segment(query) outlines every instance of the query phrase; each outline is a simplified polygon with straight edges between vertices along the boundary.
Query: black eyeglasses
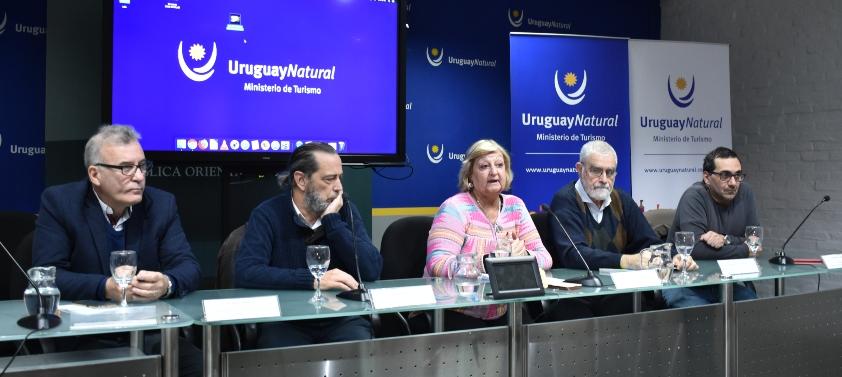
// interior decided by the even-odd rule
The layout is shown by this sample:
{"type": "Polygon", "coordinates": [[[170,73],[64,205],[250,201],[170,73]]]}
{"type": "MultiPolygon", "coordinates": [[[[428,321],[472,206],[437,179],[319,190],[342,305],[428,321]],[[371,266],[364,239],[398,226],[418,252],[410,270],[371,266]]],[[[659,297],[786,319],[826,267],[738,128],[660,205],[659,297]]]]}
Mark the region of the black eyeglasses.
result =
{"type": "Polygon", "coordinates": [[[131,176],[135,175],[138,169],[144,176],[152,165],[151,161],[143,161],[135,165],[113,165],[102,163],[97,163],[93,165],[103,167],[119,170],[123,175],[127,176],[131,176]]]}
{"type": "Polygon", "coordinates": [[[746,178],[746,174],[744,173],[736,173],[736,174],[726,171],[722,171],[724,172],[709,172],[709,174],[716,175],[717,175],[722,182],[726,182],[730,181],[731,178],[735,178],[737,182],[742,182],[746,178]]]}
{"type": "Polygon", "coordinates": [[[587,172],[593,177],[600,177],[604,174],[607,178],[611,179],[615,177],[617,173],[616,170],[612,169],[605,169],[594,167],[587,167],[587,172]]]}

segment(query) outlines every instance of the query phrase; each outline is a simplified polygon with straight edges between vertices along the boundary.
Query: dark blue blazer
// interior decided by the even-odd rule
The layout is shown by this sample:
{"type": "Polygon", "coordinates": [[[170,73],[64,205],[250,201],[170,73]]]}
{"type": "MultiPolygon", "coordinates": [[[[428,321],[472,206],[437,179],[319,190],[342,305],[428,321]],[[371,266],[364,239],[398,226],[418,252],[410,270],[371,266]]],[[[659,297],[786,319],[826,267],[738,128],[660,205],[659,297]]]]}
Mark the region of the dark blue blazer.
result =
{"type": "MultiPolygon", "coordinates": [[[[55,266],[57,270],[57,285],[63,298],[72,300],[87,299],[101,299],[101,283],[110,276],[109,257],[108,222],[104,215],[88,180],[48,187],[43,193],[33,243],[33,266],[55,266]]],[[[166,274],[175,281],[173,297],[180,297],[198,288],[201,276],[199,264],[193,253],[180,224],[174,196],[162,190],[146,187],[141,203],[133,206],[131,217],[124,225],[126,248],[138,252],[138,270],[159,271],[166,274]]]]}

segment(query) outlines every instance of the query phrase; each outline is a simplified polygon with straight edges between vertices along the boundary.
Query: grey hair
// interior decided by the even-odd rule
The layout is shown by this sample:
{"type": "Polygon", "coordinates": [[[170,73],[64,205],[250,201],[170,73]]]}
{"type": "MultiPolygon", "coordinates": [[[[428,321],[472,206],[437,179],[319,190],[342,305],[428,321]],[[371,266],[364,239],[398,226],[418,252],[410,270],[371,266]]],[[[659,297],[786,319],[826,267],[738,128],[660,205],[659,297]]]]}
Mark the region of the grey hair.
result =
{"type": "Polygon", "coordinates": [[[586,143],[581,147],[580,153],[579,162],[584,164],[590,156],[595,153],[603,155],[611,155],[617,162],[617,155],[614,149],[611,145],[604,141],[598,140],[594,140],[586,143]]]}
{"type": "Polygon", "coordinates": [[[121,145],[126,145],[137,142],[141,139],[141,135],[131,126],[123,125],[104,125],[99,128],[98,132],[91,137],[86,144],[84,154],[84,159],[85,167],[87,167],[100,163],[100,152],[102,145],[106,144],[121,145]]]}

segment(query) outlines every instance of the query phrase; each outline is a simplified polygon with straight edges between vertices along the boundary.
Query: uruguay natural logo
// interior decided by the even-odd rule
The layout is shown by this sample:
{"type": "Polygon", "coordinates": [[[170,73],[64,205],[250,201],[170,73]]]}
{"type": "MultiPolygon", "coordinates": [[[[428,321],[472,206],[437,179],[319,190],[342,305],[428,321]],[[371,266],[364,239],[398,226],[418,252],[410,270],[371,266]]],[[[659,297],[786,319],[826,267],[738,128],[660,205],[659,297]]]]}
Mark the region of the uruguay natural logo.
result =
{"type": "Polygon", "coordinates": [[[517,28],[521,27],[523,22],[524,14],[523,10],[515,9],[508,9],[508,20],[512,26],[517,28]]]}
{"type": "Polygon", "coordinates": [[[435,47],[431,49],[427,46],[426,53],[426,58],[430,65],[437,67],[441,65],[443,60],[444,54],[443,49],[439,50],[439,49],[435,47]]]}
{"type": "Polygon", "coordinates": [[[680,75],[673,84],[670,74],[668,76],[667,87],[669,96],[672,102],[677,106],[681,108],[685,108],[691,105],[694,99],[695,83],[695,76],[692,77],[692,82],[688,90],[687,86],[688,86],[686,79],[680,75]],[[678,93],[682,93],[687,92],[683,96],[677,97],[673,89],[673,85],[678,93]]]}
{"type": "Polygon", "coordinates": [[[426,147],[426,153],[428,158],[432,163],[437,164],[441,162],[443,158],[444,154],[444,147],[443,143],[441,146],[435,144],[431,146],[428,144],[426,147]]]}
{"type": "MultiPolygon", "coordinates": [[[[212,76],[215,71],[213,67],[216,61],[217,55],[217,47],[215,41],[210,56],[202,66],[195,68],[190,68],[185,61],[183,51],[183,42],[180,40],[178,48],[178,57],[179,65],[183,73],[192,81],[201,82],[208,80],[212,76]]],[[[200,62],[205,61],[206,53],[205,47],[200,44],[192,44],[189,49],[188,52],[191,59],[196,62],[200,62]]]]}
{"type": "Polygon", "coordinates": [[[579,104],[585,97],[584,91],[585,92],[587,84],[587,73],[584,69],[581,83],[580,85],[578,76],[572,72],[565,73],[563,79],[563,84],[567,90],[572,90],[579,84],[578,89],[570,93],[565,93],[565,91],[559,83],[558,71],[556,69],[554,79],[555,89],[558,96],[564,103],[571,106],[579,104]]]}

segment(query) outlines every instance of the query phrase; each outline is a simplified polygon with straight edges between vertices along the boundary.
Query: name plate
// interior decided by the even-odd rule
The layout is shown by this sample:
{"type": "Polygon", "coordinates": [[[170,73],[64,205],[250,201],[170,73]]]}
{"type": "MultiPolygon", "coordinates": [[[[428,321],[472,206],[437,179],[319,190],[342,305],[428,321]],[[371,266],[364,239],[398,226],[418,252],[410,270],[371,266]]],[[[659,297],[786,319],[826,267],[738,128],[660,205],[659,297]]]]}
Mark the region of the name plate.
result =
{"type": "Polygon", "coordinates": [[[420,285],[416,286],[369,289],[372,306],[376,309],[387,309],[392,308],[436,304],[436,299],[431,285],[420,285]]]}
{"type": "Polygon", "coordinates": [[[617,289],[627,289],[643,287],[661,286],[662,283],[655,269],[648,269],[646,270],[642,270],[618,272],[611,273],[610,275],[617,289]]]}
{"type": "Polygon", "coordinates": [[[758,274],[760,273],[758,265],[755,258],[742,258],[740,259],[736,259],[718,260],[717,262],[721,271],[721,275],[723,278],[734,277],[737,275],[758,274]]]}
{"type": "Polygon", "coordinates": [[[830,269],[842,268],[842,254],[829,254],[827,255],[822,255],[821,258],[827,268],[830,269]]]}
{"type": "Polygon", "coordinates": [[[279,317],[281,313],[277,295],[265,296],[242,298],[220,299],[208,299],[202,301],[203,311],[205,320],[209,322],[274,317],[279,317]]]}

